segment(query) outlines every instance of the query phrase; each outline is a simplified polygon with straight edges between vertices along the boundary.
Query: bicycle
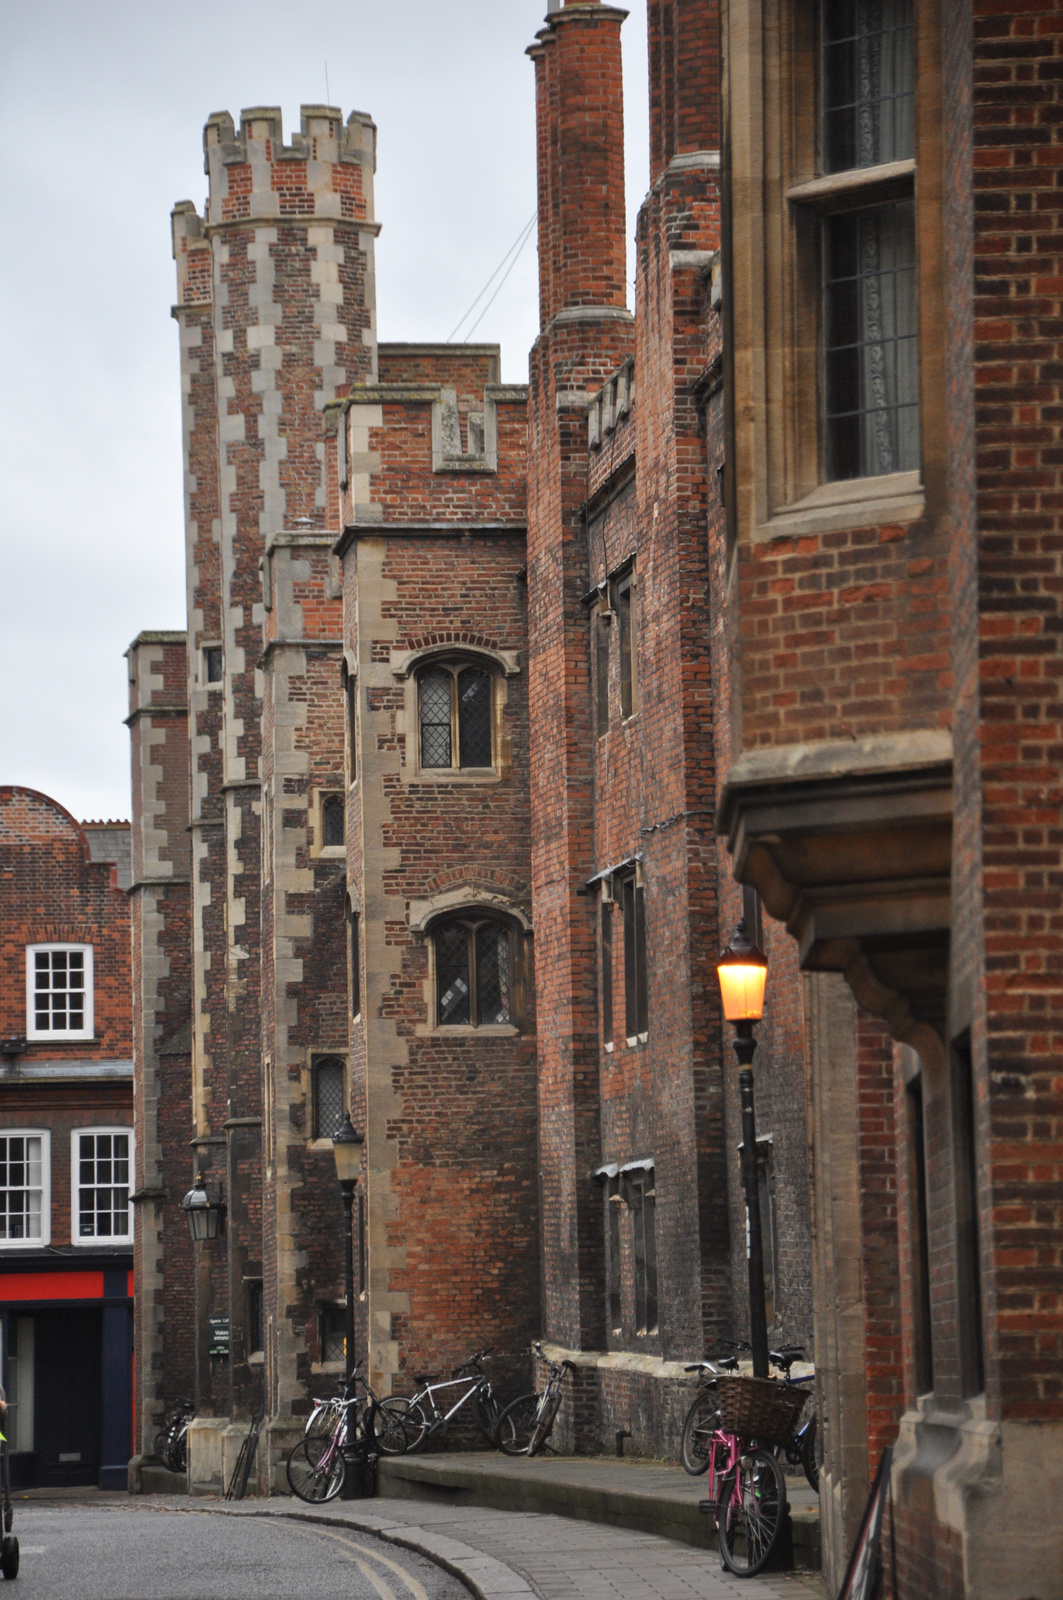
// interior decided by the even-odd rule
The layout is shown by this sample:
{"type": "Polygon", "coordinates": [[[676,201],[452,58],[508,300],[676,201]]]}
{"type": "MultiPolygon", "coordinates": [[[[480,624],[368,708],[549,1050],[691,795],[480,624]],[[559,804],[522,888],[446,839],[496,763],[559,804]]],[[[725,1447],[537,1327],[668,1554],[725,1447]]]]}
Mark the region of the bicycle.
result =
{"type": "MultiPolygon", "coordinates": [[[[786,1462],[792,1466],[800,1466],[809,1485],[818,1495],[819,1491],[819,1469],[816,1453],[817,1416],[814,1406],[810,1417],[785,1445],[777,1447],[783,1451],[786,1462]]],[[[794,1387],[815,1383],[815,1373],[807,1374],[797,1378],[791,1378],[791,1367],[795,1362],[804,1358],[804,1347],[786,1346],[769,1352],[770,1359],[784,1374],[784,1385],[794,1387]]]]}
{"type": "Polygon", "coordinates": [[[486,1347],[452,1370],[451,1379],[440,1382],[435,1375],[415,1375],[415,1382],[421,1386],[412,1397],[390,1396],[379,1403],[381,1412],[397,1421],[404,1433],[406,1452],[415,1451],[428,1438],[443,1430],[453,1418],[468,1402],[472,1401],[472,1417],[477,1429],[489,1445],[494,1446],[501,1406],[481,1365],[492,1348],[486,1347]],[[461,1387],[462,1391],[450,1409],[441,1409],[436,1398],[441,1392],[461,1387]]]}
{"type": "MultiPolygon", "coordinates": [[[[680,1462],[686,1472],[694,1476],[704,1473],[709,1467],[709,1442],[718,1424],[719,1412],[717,1388],[717,1380],[721,1373],[733,1372],[737,1367],[739,1358],[735,1355],[706,1360],[687,1366],[685,1371],[702,1374],[702,1382],[685,1418],[681,1435],[680,1462]]],[[[723,1345],[737,1351],[751,1348],[743,1341],[722,1341],[723,1345]]]]}
{"type": "Polygon", "coordinates": [[[347,1477],[347,1456],[352,1446],[359,1449],[371,1471],[384,1438],[392,1438],[398,1446],[387,1453],[400,1453],[405,1447],[405,1437],[400,1427],[383,1419],[381,1436],[377,1436],[376,1425],[381,1418],[381,1408],[374,1398],[368,1397],[363,1409],[357,1393],[359,1385],[370,1395],[369,1386],[359,1373],[360,1362],[345,1384],[342,1396],[318,1404],[316,1409],[319,1425],[315,1431],[305,1433],[289,1453],[286,1463],[286,1476],[293,1494],[307,1503],[318,1504],[332,1500],[341,1492],[347,1477]]]}
{"type": "Polygon", "coordinates": [[[724,1566],[737,1576],[751,1576],[762,1570],[773,1554],[782,1533],[788,1510],[785,1481],[781,1466],[770,1450],[757,1444],[750,1436],[726,1429],[721,1415],[705,1442],[709,1497],[698,1504],[701,1510],[715,1512],[721,1560],[724,1566]]]}
{"type": "Polygon", "coordinates": [[[567,1359],[559,1363],[551,1362],[538,1342],[533,1342],[532,1348],[548,1366],[550,1375],[543,1391],[518,1397],[503,1410],[499,1418],[495,1441],[502,1452],[511,1456],[521,1455],[534,1456],[545,1447],[561,1404],[561,1385],[566,1371],[575,1371],[575,1363],[567,1359]]]}
{"type": "Polygon", "coordinates": [[[195,1401],[186,1397],[176,1405],[167,1420],[165,1427],[156,1434],[154,1442],[154,1451],[168,1470],[177,1473],[185,1471],[187,1467],[187,1436],[188,1428],[195,1415],[195,1401]]]}
{"type": "Polygon", "coordinates": [[[386,1409],[387,1401],[382,1402],[362,1373],[363,1361],[359,1360],[351,1375],[335,1396],[326,1399],[314,1398],[313,1407],[304,1428],[304,1436],[315,1434],[330,1435],[339,1416],[346,1407],[348,1382],[361,1387],[365,1393],[373,1428],[374,1443],[381,1454],[398,1455],[404,1453],[407,1447],[407,1435],[400,1421],[386,1409]]]}

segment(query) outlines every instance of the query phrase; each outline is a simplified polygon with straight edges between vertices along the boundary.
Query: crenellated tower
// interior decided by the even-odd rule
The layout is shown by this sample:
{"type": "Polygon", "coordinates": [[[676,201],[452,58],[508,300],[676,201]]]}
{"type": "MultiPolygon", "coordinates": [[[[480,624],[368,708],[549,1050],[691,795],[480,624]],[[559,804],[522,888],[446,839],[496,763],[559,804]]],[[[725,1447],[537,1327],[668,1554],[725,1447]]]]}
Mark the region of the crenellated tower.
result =
{"type": "MultiPolygon", "coordinates": [[[[308,104],[288,145],[275,106],[212,114],[203,130],[208,196],[202,215],[185,200],[172,213],[184,411],[194,979],[192,1076],[195,1165],[224,1196],[228,1217],[208,1274],[199,1273],[197,1399],[204,1437],[205,1489],[223,1472],[237,1420],[262,1407],[273,1417],[288,1411],[297,1380],[306,1383],[314,1333],[286,1309],[305,1296],[306,1220],[299,1211],[307,1174],[288,1171],[286,1140],[273,1138],[277,1119],[288,1128],[291,1096],[309,1064],[300,1031],[300,1007],[314,1009],[313,973],[334,975],[331,945],[343,939],[342,916],[334,929],[314,914],[314,825],[323,773],[306,737],[307,672],[324,671],[333,685],[341,632],[339,590],[331,585],[327,548],[340,531],[328,523],[323,415],[331,401],[377,376],[374,280],[375,126],[365,114],[308,104]],[[262,577],[279,549],[296,577],[295,603],[282,619],[270,615],[262,577]],[[212,1314],[229,1317],[229,1360],[209,1355],[204,1331],[212,1314]],[[313,639],[312,666],[298,636],[304,619],[313,639]],[[312,593],[300,587],[304,558],[313,564],[312,593]]],[[[333,788],[341,783],[342,726],[334,736],[333,788]]],[[[332,1048],[347,1046],[341,1005],[332,1048]]]]}

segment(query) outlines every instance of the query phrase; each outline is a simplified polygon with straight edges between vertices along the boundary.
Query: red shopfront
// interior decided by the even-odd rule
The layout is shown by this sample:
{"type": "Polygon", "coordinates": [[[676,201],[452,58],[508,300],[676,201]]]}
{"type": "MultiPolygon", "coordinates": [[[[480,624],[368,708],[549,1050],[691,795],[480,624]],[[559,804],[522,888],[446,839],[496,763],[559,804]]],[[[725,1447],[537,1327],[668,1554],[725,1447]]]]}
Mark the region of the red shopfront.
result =
{"type": "Polygon", "coordinates": [[[7,1432],[11,1448],[12,1484],[17,1487],[96,1485],[105,1489],[125,1489],[132,1442],[133,1277],[131,1252],[110,1252],[89,1262],[21,1260],[0,1265],[0,1338],[2,1342],[2,1377],[9,1404],[7,1432]]]}

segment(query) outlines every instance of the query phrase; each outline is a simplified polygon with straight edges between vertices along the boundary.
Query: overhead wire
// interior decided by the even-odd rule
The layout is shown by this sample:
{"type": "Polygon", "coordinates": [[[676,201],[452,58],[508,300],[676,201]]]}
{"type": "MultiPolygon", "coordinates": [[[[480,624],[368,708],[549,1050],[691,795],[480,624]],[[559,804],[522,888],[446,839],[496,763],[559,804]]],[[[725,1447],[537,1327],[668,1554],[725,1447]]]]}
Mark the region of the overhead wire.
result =
{"type": "Polygon", "coordinates": [[[537,218],[537,209],[521,229],[517,237],[472,303],[457,323],[446,342],[453,342],[459,330],[472,314],[505,268],[504,274],[476,321],[465,336],[463,343],[469,341],[500,292],[522,253],[535,225],[537,218]]]}

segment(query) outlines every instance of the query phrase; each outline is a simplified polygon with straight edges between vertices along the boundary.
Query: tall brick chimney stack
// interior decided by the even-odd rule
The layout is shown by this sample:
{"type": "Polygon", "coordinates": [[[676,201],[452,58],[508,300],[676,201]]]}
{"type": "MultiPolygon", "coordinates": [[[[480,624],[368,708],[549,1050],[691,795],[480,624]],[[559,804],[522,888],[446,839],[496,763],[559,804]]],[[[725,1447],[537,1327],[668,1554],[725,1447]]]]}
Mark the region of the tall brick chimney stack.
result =
{"type": "Polygon", "coordinates": [[[541,325],[545,329],[557,311],[583,305],[622,307],[627,306],[623,128],[623,100],[620,28],[628,13],[598,0],[568,0],[562,9],[552,9],[530,53],[536,63],[539,182],[539,238],[541,270],[541,325]]]}
{"type": "Polygon", "coordinates": [[[578,0],[552,9],[529,54],[535,61],[538,129],[541,331],[530,360],[528,499],[529,692],[531,715],[532,888],[540,1014],[551,1020],[538,1037],[545,1329],[548,1337],[571,1348],[601,1349],[605,1334],[601,1297],[594,1288],[601,1275],[600,1196],[583,1178],[600,1159],[595,908],[582,889],[593,868],[592,788],[595,741],[586,648],[588,564],[583,512],[589,478],[588,404],[634,349],[634,323],[627,305],[621,29],[626,12],[596,0],[578,0]]]}
{"type": "Polygon", "coordinates": [[[719,10],[717,0],[693,4],[686,0],[648,0],[648,29],[650,97],[650,182],[655,185],[674,157],[720,148],[719,10]]]}

